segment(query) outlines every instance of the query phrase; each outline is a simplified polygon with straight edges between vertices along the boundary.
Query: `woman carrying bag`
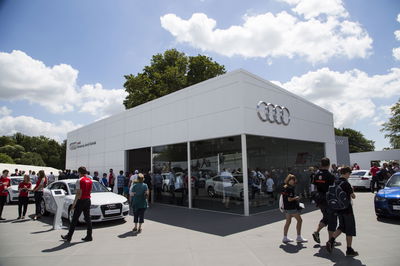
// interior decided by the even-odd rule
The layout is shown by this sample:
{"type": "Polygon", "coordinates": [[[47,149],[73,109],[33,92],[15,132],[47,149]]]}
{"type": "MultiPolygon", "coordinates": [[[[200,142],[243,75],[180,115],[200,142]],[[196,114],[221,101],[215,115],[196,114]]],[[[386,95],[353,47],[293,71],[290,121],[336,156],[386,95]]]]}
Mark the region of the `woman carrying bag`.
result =
{"type": "Polygon", "coordinates": [[[144,182],[144,178],[143,174],[139,173],[137,180],[133,185],[130,192],[131,198],[131,206],[133,213],[134,219],[134,223],[135,225],[132,231],[140,233],[142,230],[142,225],[144,222],[144,213],[148,206],[148,202],[149,190],[147,184],[143,183],[144,182]],[[138,222],[139,223],[139,227],[137,227],[138,222]]]}

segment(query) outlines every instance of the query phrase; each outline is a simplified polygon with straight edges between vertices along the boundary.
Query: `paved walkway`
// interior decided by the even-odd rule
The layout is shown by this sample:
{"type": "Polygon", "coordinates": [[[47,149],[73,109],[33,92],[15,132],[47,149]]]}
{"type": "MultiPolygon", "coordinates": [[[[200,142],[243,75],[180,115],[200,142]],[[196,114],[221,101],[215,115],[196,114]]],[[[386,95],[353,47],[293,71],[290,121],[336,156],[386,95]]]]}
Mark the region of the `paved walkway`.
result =
{"type": "MultiPolygon", "coordinates": [[[[344,256],[345,246],[334,250],[332,255],[327,253],[324,246],[317,245],[311,238],[311,234],[320,218],[320,213],[311,208],[303,216],[303,235],[311,241],[303,245],[290,244],[286,245],[282,244],[283,215],[277,210],[249,217],[245,217],[162,205],[153,205],[146,213],[146,219],[142,233],[137,235],[132,233],[132,221],[131,216],[124,221],[114,221],[94,225],[94,241],[85,243],[79,240],[85,235],[85,227],[78,228],[70,244],[60,241],[60,234],[66,234],[66,230],[52,230],[52,216],[38,221],[27,219],[23,221],[11,220],[0,223],[0,265],[12,266],[17,265],[66,265],[70,266],[87,265],[99,266],[106,265],[170,265],[174,266],[183,265],[291,265],[399,265],[400,257],[399,246],[400,220],[387,220],[377,221],[373,209],[373,193],[359,192],[354,205],[356,214],[357,230],[358,235],[354,240],[353,246],[360,253],[360,257],[348,258],[344,256]]],[[[17,205],[5,206],[4,217],[11,219],[17,217],[17,205]]],[[[295,221],[288,232],[290,237],[295,238],[295,221]]],[[[324,230],[320,237],[324,244],[327,240],[327,234],[324,230]]],[[[34,204],[29,204],[28,214],[34,212],[34,204]]],[[[344,236],[338,240],[344,243],[344,236]]]]}

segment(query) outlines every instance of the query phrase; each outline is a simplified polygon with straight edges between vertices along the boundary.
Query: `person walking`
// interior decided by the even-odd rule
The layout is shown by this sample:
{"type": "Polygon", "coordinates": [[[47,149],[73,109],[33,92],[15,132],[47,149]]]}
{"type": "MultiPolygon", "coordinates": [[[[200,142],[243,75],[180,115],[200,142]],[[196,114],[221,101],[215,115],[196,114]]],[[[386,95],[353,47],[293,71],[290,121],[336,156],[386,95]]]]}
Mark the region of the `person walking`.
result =
{"type": "Polygon", "coordinates": [[[2,175],[0,179],[0,220],[6,220],[2,216],[3,209],[5,204],[7,200],[8,192],[8,190],[7,190],[10,185],[11,180],[8,177],[9,171],[5,169],[4,171],[3,169],[2,175]]]}
{"type": "Polygon", "coordinates": [[[123,191],[125,179],[124,173],[121,169],[119,172],[119,175],[117,177],[117,187],[118,193],[119,195],[123,195],[123,191]]]}
{"type": "Polygon", "coordinates": [[[25,219],[25,216],[27,211],[27,207],[29,202],[29,198],[28,195],[32,185],[30,181],[30,176],[26,173],[23,178],[23,182],[19,183],[18,188],[19,193],[18,202],[18,219],[25,219]]]}
{"type": "Polygon", "coordinates": [[[130,192],[131,192],[131,205],[133,209],[134,219],[134,227],[132,231],[140,233],[142,230],[142,225],[144,222],[144,213],[148,206],[148,202],[149,190],[147,184],[144,183],[144,178],[143,174],[139,173],[137,179],[137,180],[133,185],[130,192]],[[139,227],[137,227],[137,226],[139,222],[139,227]]]}
{"type": "Polygon", "coordinates": [[[375,191],[375,184],[378,192],[379,188],[379,182],[377,173],[378,173],[380,169],[379,168],[377,163],[373,163],[373,165],[370,169],[370,172],[372,176],[371,185],[371,192],[374,193],[375,191]]]}
{"type": "Polygon", "coordinates": [[[105,173],[103,173],[103,176],[100,182],[102,184],[107,187],[108,187],[108,183],[107,174],[105,173]]]}
{"type": "Polygon", "coordinates": [[[35,188],[32,191],[34,192],[35,204],[35,215],[33,219],[36,220],[41,217],[41,203],[43,196],[43,188],[47,186],[47,178],[43,170],[40,170],[38,173],[38,177],[35,188]]]}
{"type": "Polygon", "coordinates": [[[74,201],[71,208],[73,211],[74,209],[72,221],[70,225],[68,235],[62,235],[61,237],[64,241],[70,242],[75,231],[75,227],[82,212],[83,213],[87,228],[87,232],[86,237],[82,238],[83,241],[92,241],[92,226],[90,214],[91,198],[91,194],[93,182],[91,179],[86,176],[87,171],[85,167],[82,166],[78,168],[78,172],[80,177],[76,182],[76,193],[74,201]]]}
{"type": "Polygon", "coordinates": [[[301,208],[299,204],[300,197],[295,195],[295,185],[297,181],[295,175],[289,174],[285,179],[283,188],[282,192],[284,209],[286,218],[286,222],[284,226],[284,236],[282,242],[285,243],[293,242],[293,240],[287,237],[288,232],[293,216],[297,221],[296,229],[297,233],[296,243],[304,243],[309,241],[301,236],[302,220],[301,215],[301,208]]]}
{"type": "Polygon", "coordinates": [[[327,252],[331,253],[333,249],[335,240],[342,232],[346,234],[346,243],[347,245],[346,256],[352,256],[350,257],[358,256],[358,252],[352,248],[352,240],[355,235],[356,237],[356,227],[354,214],[350,198],[355,199],[356,197],[353,191],[352,187],[348,181],[349,176],[350,178],[351,171],[350,167],[344,167],[340,169],[341,176],[337,182],[337,183],[346,194],[350,202],[348,207],[343,210],[337,211],[339,221],[339,225],[336,231],[332,235],[330,239],[326,244],[327,252]]]}
{"type": "MultiPolygon", "coordinates": [[[[327,226],[328,231],[329,239],[331,238],[333,233],[336,229],[337,223],[337,217],[333,213],[327,206],[326,194],[330,186],[334,184],[335,180],[335,176],[329,172],[330,162],[329,158],[325,157],[321,159],[321,164],[319,169],[315,174],[313,182],[316,188],[317,192],[315,195],[314,200],[319,208],[323,216],[318,225],[316,231],[312,235],[315,242],[320,243],[320,232],[323,228],[327,226]]],[[[336,243],[334,244],[338,245],[341,243],[336,243]]]]}

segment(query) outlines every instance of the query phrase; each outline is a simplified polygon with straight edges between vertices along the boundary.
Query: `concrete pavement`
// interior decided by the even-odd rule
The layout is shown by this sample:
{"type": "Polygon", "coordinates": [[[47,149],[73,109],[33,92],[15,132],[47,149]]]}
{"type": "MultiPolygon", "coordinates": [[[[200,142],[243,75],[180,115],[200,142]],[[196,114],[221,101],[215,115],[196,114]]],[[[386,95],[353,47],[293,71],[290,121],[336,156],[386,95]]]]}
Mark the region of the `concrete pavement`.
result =
{"type": "MultiPolygon", "coordinates": [[[[353,246],[361,255],[354,258],[345,258],[345,237],[340,235],[339,240],[344,244],[329,254],[324,247],[328,237],[325,229],[321,234],[322,246],[315,244],[311,235],[321,217],[320,212],[311,207],[303,215],[303,236],[309,239],[309,242],[302,245],[290,244],[282,244],[282,232],[284,223],[283,214],[276,210],[248,217],[160,205],[154,205],[146,212],[143,232],[139,234],[132,234],[132,218],[128,217],[125,221],[116,221],[94,224],[93,242],[83,242],[79,240],[85,236],[85,227],[78,227],[70,244],[60,241],[60,235],[65,234],[67,230],[52,230],[52,216],[36,221],[30,219],[14,220],[17,216],[17,205],[6,206],[2,217],[10,219],[0,224],[0,265],[14,266],[19,265],[87,265],[99,266],[106,265],[220,265],[367,265],[399,265],[400,257],[399,247],[400,227],[400,220],[376,220],[373,208],[373,193],[359,192],[354,203],[358,236],[354,238],[353,246]]],[[[289,232],[289,237],[296,238],[294,219],[289,232]]],[[[30,203],[27,213],[32,214],[35,206],[30,203]]]]}

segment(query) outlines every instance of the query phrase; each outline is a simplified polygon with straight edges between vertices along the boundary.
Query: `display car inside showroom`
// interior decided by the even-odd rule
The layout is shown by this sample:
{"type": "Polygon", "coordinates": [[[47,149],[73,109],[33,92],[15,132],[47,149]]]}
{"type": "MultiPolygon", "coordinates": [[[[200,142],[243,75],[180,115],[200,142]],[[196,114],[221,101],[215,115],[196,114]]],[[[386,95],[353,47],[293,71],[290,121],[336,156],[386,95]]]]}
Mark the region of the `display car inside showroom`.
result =
{"type": "Polygon", "coordinates": [[[107,173],[111,167],[115,171],[133,171],[137,169],[143,172],[151,171],[153,175],[153,201],[168,204],[247,215],[277,208],[278,202],[277,191],[288,173],[295,174],[298,180],[297,189],[300,194],[307,194],[309,186],[309,167],[317,165],[323,156],[329,157],[332,163],[336,162],[336,147],[332,113],[272,83],[243,70],[237,70],[197,84],[99,121],[68,133],[67,140],[68,145],[66,167],[70,169],[76,169],[82,165],[92,172],[107,173]],[[271,179],[274,184],[271,191],[271,179]]]}

